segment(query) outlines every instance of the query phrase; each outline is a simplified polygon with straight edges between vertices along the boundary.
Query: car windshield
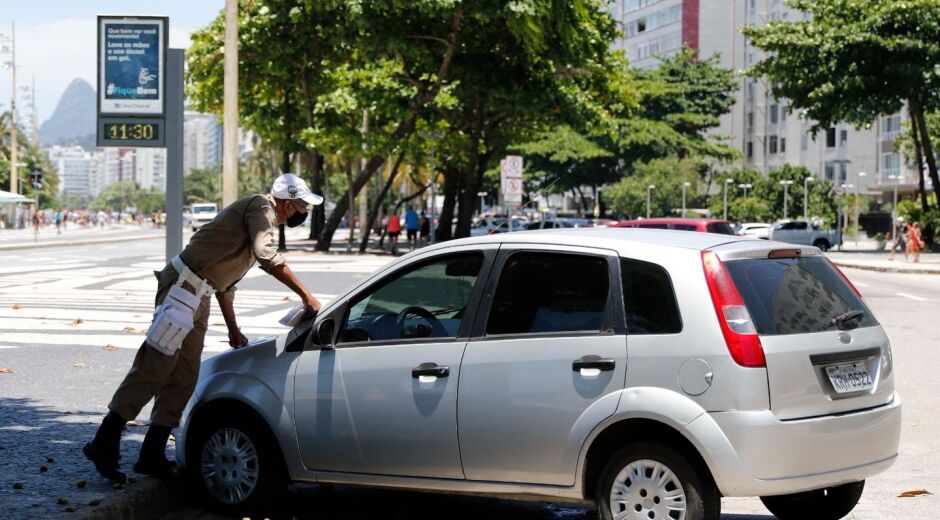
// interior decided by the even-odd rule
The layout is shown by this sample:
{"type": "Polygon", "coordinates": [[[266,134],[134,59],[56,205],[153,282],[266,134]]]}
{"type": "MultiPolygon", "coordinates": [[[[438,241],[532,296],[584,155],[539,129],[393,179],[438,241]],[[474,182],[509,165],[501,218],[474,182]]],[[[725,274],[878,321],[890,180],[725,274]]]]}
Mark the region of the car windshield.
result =
{"type": "Polygon", "coordinates": [[[869,327],[878,324],[872,314],[853,290],[823,257],[801,257],[797,258],[751,259],[729,261],[725,264],[746,306],[758,333],[762,335],[783,335],[829,331],[839,329],[834,319],[852,311],[864,311],[864,316],[852,322],[850,326],[869,327]]]}
{"type": "Polygon", "coordinates": [[[196,213],[211,213],[216,211],[214,206],[197,206],[193,208],[193,212],[196,213]]]}

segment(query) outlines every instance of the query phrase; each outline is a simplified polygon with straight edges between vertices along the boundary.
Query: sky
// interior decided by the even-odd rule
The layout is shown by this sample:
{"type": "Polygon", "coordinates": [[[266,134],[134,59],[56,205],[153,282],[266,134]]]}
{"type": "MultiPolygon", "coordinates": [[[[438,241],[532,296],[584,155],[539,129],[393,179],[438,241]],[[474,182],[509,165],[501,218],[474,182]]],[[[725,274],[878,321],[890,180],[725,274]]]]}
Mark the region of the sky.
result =
{"type": "MultiPolygon", "coordinates": [[[[170,37],[168,42],[171,48],[188,48],[190,33],[210,23],[224,7],[224,0],[86,0],[0,0],[0,34],[10,36],[11,23],[15,22],[17,75],[17,86],[30,85],[35,75],[36,107],[40,124],[50,117],[61,94],[74,78],[81,77],[95,87],[96,67],[96,17],[100,14],[145,15],[169,16],[170,37]]],[[[0,112],[9,109],[12,80],[10,71],[0,67],[0,112]]],[[[29,110],[23,99],[19,97],[18,108],[22,124],[27,124],[29,110]]],[[[7,57],[0,57],[0,61],[6,61],[7,57]]]]}

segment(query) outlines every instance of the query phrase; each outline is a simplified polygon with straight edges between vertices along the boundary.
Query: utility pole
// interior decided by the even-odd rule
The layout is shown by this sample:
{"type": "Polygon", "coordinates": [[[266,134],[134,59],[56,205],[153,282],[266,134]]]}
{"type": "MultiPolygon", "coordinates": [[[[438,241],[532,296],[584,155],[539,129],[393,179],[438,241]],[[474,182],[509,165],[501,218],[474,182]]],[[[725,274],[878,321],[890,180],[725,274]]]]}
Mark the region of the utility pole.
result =
{"type": "Polygon", "coordinates": [[[688,182],[684,182],[682,185],[682,211],[681,218],[685,218],[686,214],[686,190],[691,184],[688,182]]]}
{"type": "Polygon", "coordinates": [[[724,193],[723,197],[724,201],[723,203],[724,207],[723,219],[727,222],[728,216],[728,203],[727,199],[728,187],[729,184],[733,184],[736,180],[730,178],[725,180],[724,187],[724,193]]]}
{"type": "Polygon", "coordinates": [[[40,144],[39,142],[38,123],[38,117],[36,107],[36,97],[37,95],[35,83],[35,75],[32,76],[31,101],[31,132],[33,145],[38,149],[40,144]]]}
{"type": "Polygon", "coordinates": [[[222,197],[222,207],[228,206],[237,199],[238,191],[237,183],[238,155],[238,7],[238,0],[226,0],[225,7],[224,60],[223,154],[222,197]]]}
{"type": "Polygon", "coordinates": [[[889,179],[895,180],[893,197],[892,216],[892,233],[891,237],[896,243],[898,230],[897,223],[898,214],[897,209],[898,185],[902,177],[901,175],[890,175],[889,179]]]}
{"type": "Polygon", "coordinates": [[[855,219],[854,226],[854,243],[857,248],[858,243],[859,213],[859,186],[861,183],[861,177],[865,177],[867,174],[864,172],[858,172],[855,187],[854,210],[854,215],[855,219]]]}
{"type": "MultiPolygon", "coordinates": [[[[10,51],[11,59],[9,63],[12,79],[11,102],[11,134],[10,157],[10,192],[15,194],[19,193],[18,180],[18,132],[16,108],[16,88],[15,33],[15,21],[11,25],[11,38],[10,36],[11,47],[10,51]]],[[[35,210],[38,211],[38,198],[35,210]]]]}
{"type": "MultiPolygon", "coordinates": [[[[359,161],[359,172],[364,171],[367,165],[368,157],[368,147],[364,141],[369,131],[369,110],[363,110],[361,131],[363,137],[362,152],[362,157],[359,161]]],[[[366,236],[364,226],[366,225],[368,212],[368,184],[359,192],[359,211],[360,233],[362,237],[366,236]]],[[[379,173],[374,176],[379,179],[382,175],[379,173]]]]}
{"type": "Polygon", "coordinates": [[[651,184],[647,186],[646,209],[646,218],[649,219],[651,214],[651,192],[655,187],[655,185],[651,184]]]}
{"type": "Polygon", "coordinates": [[[793,180],[783,180],[778,182],[784,187],[784,193],[783,218],[785,221],[788,217],[788,187],[793,184],[793,180]]]}
{"type": "Polygon", "coordinates": [[[808,216],[808,194],[809,184],[815,180],[814,177],[806,177],[804,180],[804,221],[809,221],[808,216]]]}

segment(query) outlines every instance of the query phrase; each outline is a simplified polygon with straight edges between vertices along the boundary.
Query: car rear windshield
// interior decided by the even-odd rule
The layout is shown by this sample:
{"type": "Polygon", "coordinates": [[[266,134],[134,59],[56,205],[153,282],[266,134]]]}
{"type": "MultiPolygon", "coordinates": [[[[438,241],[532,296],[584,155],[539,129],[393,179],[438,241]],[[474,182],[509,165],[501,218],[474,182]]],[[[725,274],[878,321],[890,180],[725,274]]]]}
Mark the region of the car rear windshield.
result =
{"type": "Polygon", "coordinates": [[[843,328],[867,327],[878,325],[870,311],[852,289],[826,260],[820,257],[801,257],[797,258],[751,259],[729,261],[725,264],[746,306],[758,333],[762,335],[780,335],[809,333],[838,330],[834,319],[856,309],[865,313],[861,317],[844,324],[843,328]]]}
{"type": "Polygon", "coordinates": [[[730,224],[722,222],[717,223],[711,223],[707,225],[707,232],[711,233],[731,235],[735,234],[730,224]]]}

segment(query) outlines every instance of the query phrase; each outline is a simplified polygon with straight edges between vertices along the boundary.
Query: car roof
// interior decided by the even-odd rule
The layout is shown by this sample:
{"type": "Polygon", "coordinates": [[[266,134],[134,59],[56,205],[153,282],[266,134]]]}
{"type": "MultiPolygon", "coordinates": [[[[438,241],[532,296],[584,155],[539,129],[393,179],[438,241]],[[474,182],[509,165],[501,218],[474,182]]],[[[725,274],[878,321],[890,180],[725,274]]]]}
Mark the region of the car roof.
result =
{"type": "Polygon", "coordinates": [[[514,243],[551,244],[590,247],[598,247],[616,250],[620,250],[632,244],[699,250],[709,249],[727,243],[750,239],[729,235],[687,231],[632,228],[611,228],[560,228],[504,233],[459,239],[445,242],[421,249],[425,251],[462,245],[501,243],[514,243]]]}
{"type": "Polygon", "coordinates": [[[729,223],[728,221],[720,219],[700,218],[672,218],[665,217],[661,218],[657,218],[641,219],[620,221],[621,224],[628,223],[632,224],[649,223],[683,224],[697,224],[702,223],[706,224],[717,223],[729,223]]]}

